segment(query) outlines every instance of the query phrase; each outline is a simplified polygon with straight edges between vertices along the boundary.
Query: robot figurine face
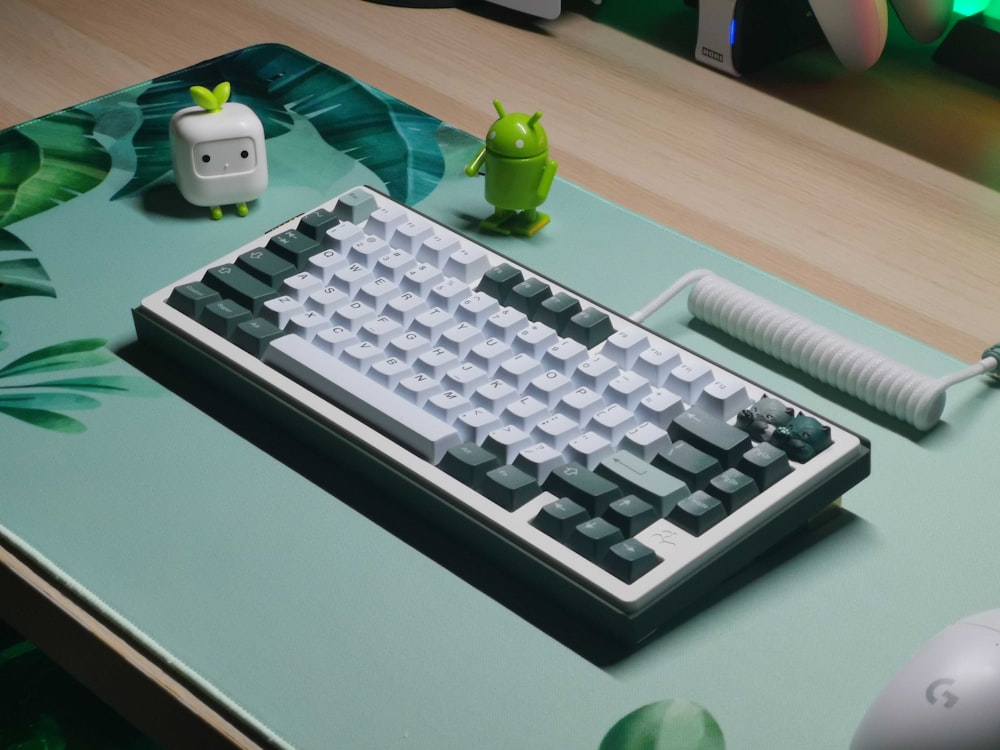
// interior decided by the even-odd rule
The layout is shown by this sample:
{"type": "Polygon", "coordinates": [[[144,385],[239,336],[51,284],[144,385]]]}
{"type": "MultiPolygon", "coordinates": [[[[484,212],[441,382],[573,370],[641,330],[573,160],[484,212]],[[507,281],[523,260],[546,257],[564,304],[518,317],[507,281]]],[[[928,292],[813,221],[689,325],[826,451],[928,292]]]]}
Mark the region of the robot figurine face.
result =
{"type": "Polygon", "coordinates": [[[198,143],[193,146],[194,170],[199,177],[215,177],[223,175],[233,175],[251,172],[257,167],[257,147],[253,138],[243,137],[198,143]]]}
{"type": "Polygon", "coordinates": [[[187,107],[174,114],[170,123],[170,138],[175,179],[178,188],[185,199],[194,205],[212,207],[214,216],[221,215],[217,207],[235,203],[245,214],[245,203],[259,197],[267,187],[268,175],[263,127],[259,119],[248,106],[227,101],[212,111],[202,106],[187,107]]]}

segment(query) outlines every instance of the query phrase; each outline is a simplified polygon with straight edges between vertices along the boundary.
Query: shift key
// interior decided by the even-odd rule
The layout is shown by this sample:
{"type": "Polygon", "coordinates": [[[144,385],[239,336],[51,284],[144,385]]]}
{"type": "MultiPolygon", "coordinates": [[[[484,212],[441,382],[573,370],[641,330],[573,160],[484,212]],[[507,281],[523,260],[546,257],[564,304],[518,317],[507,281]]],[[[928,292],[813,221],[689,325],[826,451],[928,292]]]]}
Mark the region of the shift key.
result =
{"type": "Polygon", "coordinates": [[[220,293],[223,298],[230,299],[252,311],[255,315],[259,314],[264,302],[279,295],[276,291],[234,264],[227,264],[211,268],[205,273],[202,280],[204,284],[220,293]]]}
{"type": "Polygon", "coordinates": [[[689,490],[684,482],[658,469],[626,451],[618,451],[600,462],[596,468],[596,473],[620,485],[627,494],[633,494],[652,505],[663,518],[670,513],[678,502],[690,494],[689,490]]]}

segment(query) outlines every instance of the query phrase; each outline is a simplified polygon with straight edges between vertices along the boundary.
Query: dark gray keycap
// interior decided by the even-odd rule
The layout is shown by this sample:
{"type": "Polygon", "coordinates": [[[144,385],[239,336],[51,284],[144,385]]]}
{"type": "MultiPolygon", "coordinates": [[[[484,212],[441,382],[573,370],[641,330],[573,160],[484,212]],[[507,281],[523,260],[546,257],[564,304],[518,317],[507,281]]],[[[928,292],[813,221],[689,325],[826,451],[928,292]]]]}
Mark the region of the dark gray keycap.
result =
{"type": "Polygon", "coordinates": [[[523,273],[519,270],[504,262],[488,270],[483,276],[475,290],[487,294],[498,300],[501,304],[505,304],[512,289],[524,280],[523,273]]]}
{"type": "Polygon", "coordinates": [[[676,525],[694,535],[699,536],[722,520],[726,517],[725,509],[719,500],[702,491],[698,491],[680,501],[667,518],[676,525]]]}
{"type": "Polygon", "coordinates": [[[627,493],[633,494],[653,506],[660,517],[665,517],[680,499],[690,494],[685,483],[626,451],[618,451],[600,462],[596,468],[596,473],[616,483],[627,493]]]}
{"type": "Polygon", "coordinates": [[[532,476],[516,467],[509,465],[504,465],[488,471],[481,492],[482,494],[508,511],[513,511],[519,508],[539,494],[541,490],[538,484],[532,476]]]}
{"type": "Polygon", "coordinates": [[[253,318],[239,323],[230,338],[234,344],[257,357],[262,357],[265,350],[270,342],[285,334],[282,330],[269,321],[261,318],[253,318]]]}
{"type": "Polygon", "coordinates": [[[207,305],[221,300],[221,294],[202,282],[193,282],[175,287],[168,298],[168,304],[190,317],[197,319],[207,305]]]}
{"type": "Polygon", "coordinates": [[[546,284],[537,278],[529,278],[515,285],[510,291],[504,303],[509,306],[523,313],[533,320],[536,314],[544,301],[552,296],[551,288],[546,284]]]}
{"type": "Polygon", "coordinates": [[[208,269],[202,278],[203,283],[219,292],[222,297],[231,300],[252,311],[254,315],[259,314],[264,302],[277,296],[277,292],[266,284],[233,264],[226,264],[208,269]]]}
{"type": "Polygon", "coordinates": [[[341,223],[341,219],[332,212],[328,210],[321,208],[306,215],[301,218],[298,224],[298,230],[308,237],[321,243],[327,231],[341,223]]]}
{"type": "Polygon", "coordinates": [[[621,497],[624,493],[616,483],[600,476],[578,463],[572,462],[552,470],[544,483],[544,489],[558,497],[568,497],[583,506],[591,516],[598,516],[603,514],[611,502],[621,497]]]}
{"type": "Polygon", "coordinates": [[[623,535],[620,529],[602,518],[593,518],[578,524],[571,533],[566,543],[573,550],[592,562],[599,562],[608,552],[612,545],[623,540],[623,535]]]}
{"type": "Polygon", "coordinates": [[[696,490],[703,490],[714,476],[722,471],[719,462],[712,456],[683,441],[677,441],[667,448],[659,452],[652,462],[656,467],[661,469],[683,481],[692,492],[696,490]]]}
{"type": "Polygon", "coordinates": [[[634,539],[627,539],[611,546],[608,552],[601,561],[601,566],[610,573],[626,583],[632,583],[656,567],[662,561],[651,549],[634,539]]]}
{"type": "Polygon", "coordinates": [[[535,314],[534,320],[556,330],[558,334],[562,335],[572,317],[582,310],[580,300],[564,292],[559,292],[541,301],[541,305],[535,314]]]}
{"type": "Polygon", "coordinates": [[[464,443],[448,450],[439,465],[441,469],[471,488],[478,490],[483,487],[486,480],[487,472],[499,466],[499,460],[495,454],[473,443],[464,443]]]}
{"type": "Polygon", "coordinates": [[[224,299],[206,306],[199,319],[201,323],[214,332],[228,339],[236,329],[237,325],[252,318],[250,310],[230,300],[224,299]]]}
{"type": "Polygon", "coordinates": [[[720,500],[728,513],[732,513],[757,496],[759,492],[757,485],[751,477],[736,469],[728,469],[711,479],[705,491],[720,500]]]}
{"type": "Polygon", "coordinates": [[[632,537],[650,525],[660,517],[655,508],[651,505],[633,495],[628,495],[611,503],[607,510],[603,513],[603,518],[619,528],[625,537],[632,537]]]}
{"type": "Polygon", "coordinates": [[[333,214],[340,220],[358,224],[364,222],[379,207],[373,195],[367,191],[356,188],[341,196],[333,210],[333,214]]]}
{"type": "Polygon", "coordinates": [[[769,443],[760,443],[743,455],[738,465],[739,470],[753,478],[762,492],[792,471],[787,455],[784,450],[769,443]]]}
{"type": "Polygon", "coordinates": [[[607,314],[594,308],[588,308],[572,316],[569,322],[565,325],[562,335],[583,344],[588,348],[593,348],[604,341],[615,332],[611,319],[607,314]]]}
{"type": "Polygon", "coordinates": [[[272,288],[277,288],[281,281],[295,274],[298,270],[290,262],[263,248],[256,248],[242,254],[237,258],[236,265],[272,288]]]}
{"type": "Polygon", "coordinates": [[[565,542],[578,524],[586,520],[588,515],[585,509],[577,503],[567,498],[562,498],[545,505],[530,523],[534,526],[550,536],[560,541],[565,542]]]}
{"type": "Polygon", "coordinates": [[[683,441],[716,458],[725,469],[735,466],[745,452],[752,447],[749,434],[697,408],[692,408],[678,416],[667,429],[672,441],[683,441]]]}
{"type": "Polygon", "coordinates": [[[304,269],[309,258],[320,252],[322,248],[319,243],[297,230],[288,230],[272,237],[267,244],[268,249],[295,266],[296,270],[300,271],[304,269]]]}

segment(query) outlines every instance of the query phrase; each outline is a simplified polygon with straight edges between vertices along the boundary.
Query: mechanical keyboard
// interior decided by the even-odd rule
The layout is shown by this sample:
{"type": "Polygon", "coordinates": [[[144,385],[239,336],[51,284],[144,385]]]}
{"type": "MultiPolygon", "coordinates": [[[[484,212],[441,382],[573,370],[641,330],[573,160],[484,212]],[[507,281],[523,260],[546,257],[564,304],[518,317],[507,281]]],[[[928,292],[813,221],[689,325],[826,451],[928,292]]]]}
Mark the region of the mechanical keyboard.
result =
{"type": "Polygon", "coordinates": [[[267,232],[145,298],[133,312],[138,335],[298,433],[316,448],[353,464],[356,455],[368,460],[366,478],[402,478],[422,492],[394,492],[597,628],[624,642],[638,642],[838,498],[870,471],[868,441],[544,277],[371,188],[357,187],[267,232]]]}

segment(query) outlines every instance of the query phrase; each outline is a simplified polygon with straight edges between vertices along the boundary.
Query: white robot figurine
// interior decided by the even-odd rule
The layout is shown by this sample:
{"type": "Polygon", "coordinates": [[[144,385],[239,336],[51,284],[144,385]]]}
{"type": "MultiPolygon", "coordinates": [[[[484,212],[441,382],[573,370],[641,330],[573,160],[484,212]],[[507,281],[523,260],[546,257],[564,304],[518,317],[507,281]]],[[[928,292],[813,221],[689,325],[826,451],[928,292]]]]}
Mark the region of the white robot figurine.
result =
{"type": "Polygon", "coordinates": [[[267,187],[268,173],[263,126],[253,110],[242,104],[228,101],[231,89],[229,82],[222,82],[211,91],[201,86],[191,86],[191,95],[197,105],[181,109],[172,116],[170,123],[170,139],[175,180],[180,193],[191,204],[209,207],[213,219],[222,218],[222,205],[235,204],[238,216],[248,215],[247,202],[258,198],[267,187]]]}

